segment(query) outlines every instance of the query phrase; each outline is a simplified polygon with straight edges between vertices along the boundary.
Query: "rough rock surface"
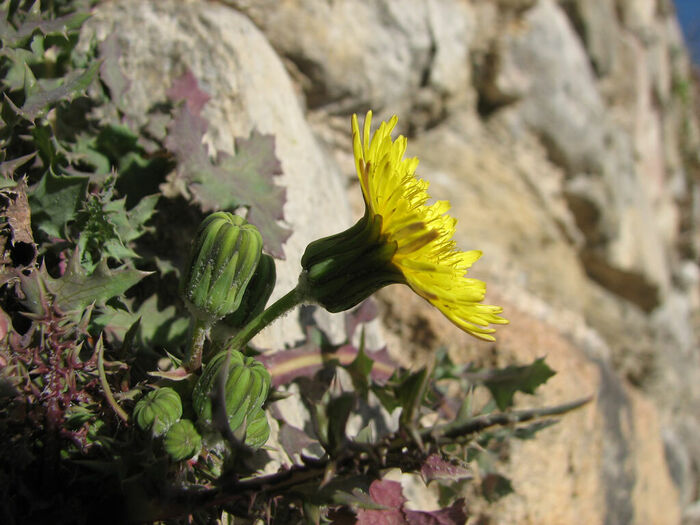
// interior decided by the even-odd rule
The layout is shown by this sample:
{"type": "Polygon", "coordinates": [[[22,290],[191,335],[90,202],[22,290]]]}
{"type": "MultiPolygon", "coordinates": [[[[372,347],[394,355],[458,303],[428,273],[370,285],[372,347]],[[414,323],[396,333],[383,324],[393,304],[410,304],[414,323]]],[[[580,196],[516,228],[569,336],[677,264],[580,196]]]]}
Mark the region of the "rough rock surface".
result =
{"type": "MultiPolygon", "coordinates": [[[[434,197],[451,199],[461,247],[485,250],[473,273],[489,282],[488,302],[504,305],[512,325],[499,329],[496,345],[473,342],[404,287],[381,292],[385,338],[408,365],[426,359],[426,350],[445,344],[456,358],[490,364],[523,363],[543,354],[558,373],[536,398],[521,398],[522,406],[557,403],[593,393],[595,402],[529,442],[514,444],[507,466],[517,493],[478,511],[496,523],[664,524],[697,521],[700,492],[700,363],[698,354],[700,219],[700,144],[689,63],[670,0],[333,0],[122,1],[99,4],[91,25],[99,40],[115,33],[123,49],[122,66],[132,82],[128,103],[143,110],[163,98],[173,79],[190,69],[212,98],[203,115],[213,124],[208,140],[219,149],[230,150],[233,135],[246,135],[253,127],[275,135],[289,197],[284,213],[294,233],[285,247],[287,260],[279,264],[279,295],[296,280],[299,257],[308,241],[347,226],[361,203],[350,154],[349,115],[372,108],[379,118],[398,113],[402,132],[410,134],[408,154],[420,157],[419,173],[431,181],[434,197]]],[[[291,343],[301,336],[296,315],[291,315],[259,341],[267,347],[291,343]]]]}

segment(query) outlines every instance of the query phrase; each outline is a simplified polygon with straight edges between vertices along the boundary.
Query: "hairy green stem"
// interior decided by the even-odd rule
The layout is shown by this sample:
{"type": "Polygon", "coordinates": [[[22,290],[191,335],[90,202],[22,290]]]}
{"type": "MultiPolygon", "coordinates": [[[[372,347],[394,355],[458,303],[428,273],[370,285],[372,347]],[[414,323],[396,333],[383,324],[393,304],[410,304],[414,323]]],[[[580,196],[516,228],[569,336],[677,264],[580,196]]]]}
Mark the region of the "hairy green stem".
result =
{"type": "Polygon", "coordinates": [[[296,306],[302,304],[305,299],[305,295],[299,286],[296,287],[267,308],[245,326],[227,343],[226,347],[238,350],[242,349],[248,342],[264,328],[296,306]]]}
{"type": "Polygon", "coordinates": [[[199,320],[194,320],[193,331],[188,350],[184,363],[184,368],[189,372],[197,371],[201,366],[204,343],[209,333],[211,325],[199,320]]]}

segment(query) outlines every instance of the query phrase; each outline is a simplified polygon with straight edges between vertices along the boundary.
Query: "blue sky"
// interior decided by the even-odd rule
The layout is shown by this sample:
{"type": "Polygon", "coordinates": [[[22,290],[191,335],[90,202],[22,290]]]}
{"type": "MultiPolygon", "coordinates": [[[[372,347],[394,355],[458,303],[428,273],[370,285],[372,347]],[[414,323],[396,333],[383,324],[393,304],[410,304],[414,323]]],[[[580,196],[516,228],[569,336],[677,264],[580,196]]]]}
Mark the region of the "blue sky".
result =
{"type": "Polygon", "coordinates": [[[686,37],[687,42],[696,63],[700,63],[700,0],[675,0],[677,14],[686,37]]]}

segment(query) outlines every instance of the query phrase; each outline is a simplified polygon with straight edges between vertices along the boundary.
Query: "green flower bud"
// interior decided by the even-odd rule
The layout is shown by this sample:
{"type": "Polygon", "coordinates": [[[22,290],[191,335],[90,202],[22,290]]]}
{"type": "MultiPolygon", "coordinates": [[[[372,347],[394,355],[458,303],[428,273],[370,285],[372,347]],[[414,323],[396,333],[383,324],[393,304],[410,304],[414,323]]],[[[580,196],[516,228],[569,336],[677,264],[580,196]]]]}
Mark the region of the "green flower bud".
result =
{"type": "Polygon", "coordinates": [[[257,408],[248,416],[245,437],[245,444],[254,449],[258,449],[267,442],[270,434],[270,428],[265,411],[261,408],[257,408]]]}
{"type": "Polygon", "coordinates": [[[341,233],[315,241],[308,245],[301,261],[303,269],[300,279],[300,287],[304,296],[322,306],[330,312],[335,313],[351,309],[379,289],[389,284],[406,282],[403,275],[391,262],[396,250],[395,244],[387,243],[381,234],[382,217],[378,215],[371,216],[367,213],[352,227],[341,233]]]}
{"type": "Polygon", "coordinates": [[[191,458],[199,452],[202,446],[202,439],[191,421],[187,420],[181,420],[172,425],[165,435],[164,442],[164,447],[167,453],[171,456],[173,460],[178,461],[191,458]]]}
{"type": "Polygon", "coordinates": [[[245,293],[246,288],[256,269],[262,251],[262,238],[256,227],[248,223],[241,217],[225,212],[216,212],[205,218],[199,228],[186,270],[183,274],[180,288],[181,294],[192,315],[198,320],[208,325],[237,310],[245,293]]]}
{"type": "Polygon", "coordinates": [[[255,272],[249,283],[239,308],[232,314],[224,318],[222,322],[231,327],[238,328],[242,327],[263,311],[275,286],[276,278],[276,269],[274,259],[270,256],[266,254],[262,254],[255,272]]]}
{"type": "Polygon", "coordinates": [[[135,419],[139,427],[146,431],[151,431],[154,436],[162,436],[182,415],[182,406],[180,398],[176,391],[168,387],[164,387],[157,390],[152,391],[147,394],[135,405],[133,413],[135,419]]]}
{"type": "Polygon", "coordinates": [[[270,374],[262,364],[251,357],[246,357],[238,351],[231,351],[227,370],[225,366],[229,352],[223,351],[212,358],[206,366],[193,391],[192,399],[194,408],[200,422],[209,425],[212,421],[212,398],[216,393],[219,374],[228,373],[224,388],[225,407],[229,425],[233,433],[239,429],[248,416],[261,407],[266,400],[270,385],[270,374]]]}

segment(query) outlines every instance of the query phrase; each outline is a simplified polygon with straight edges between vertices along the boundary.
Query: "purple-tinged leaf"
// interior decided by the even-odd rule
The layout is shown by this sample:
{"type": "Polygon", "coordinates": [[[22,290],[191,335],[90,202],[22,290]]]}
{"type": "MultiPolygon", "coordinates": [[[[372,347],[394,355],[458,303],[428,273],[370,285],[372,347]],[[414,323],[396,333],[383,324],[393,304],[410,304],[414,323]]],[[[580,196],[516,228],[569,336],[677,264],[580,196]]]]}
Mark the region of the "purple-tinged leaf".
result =
{"type": "Polygon", "coordinates": [[[181,107],[170,126],[170,132],[165,145],[174,153],[178,162],[177,177],[183,181],[203,211],[228,210],[244,206],[250,210],[246,219],[258,228],[264,240],[264,247],[269,254],[277,258],[284,258],[283,244],[292,232],[279,225],[277,221],[284,220],[283,207],[286,200],[286,190],[275,183],[275,176],[281,174],[281,165],[275,154],[274,137],[253,131],[248,139],[237,138],[235,142],[236,156],[231,156],[220,151],[215,162],[212,161],[202,141],[207,125],[207,121],[195,114],[186,106],[181,107]]]}
{"type": "Polygon", "coordinates": [[[390,480],[374,480],[370,486],[369,493],[374,501],[382,505],[392,508],[401,508],[406,501],[405,497],[403,496],[401,484],[399,482],[390,480]]]}
{"type": "Polygon", "coordinates": [[[266,368],[271,376],[271,384],[276,387],[290,383],[295,379],[299,377],[311,377],[319,370],[323,367],[324,362],[320,348],[311,342],[307,342],[301,346],[271,354],[266,354],[256,357],[266,368]]]}
{"type": "Polygon", "coordinates": [[[458,499],[452,506],[442,509],[434,511],[424,511],[404,510],[407,525],[465,525],[469,515],[466,511],[466,507],[464,499],[458,499]]]}
{"type": "Polygon", "coordinates": [[[370,298],[361,303],[359,306],[347,314],[345,318],[346,332],[348,339],[352,339],[356,329],[359,324],[367,323],[373,320],[377,317],[378,313],[376,301],[370,298]]]}
{"type": "Polygon", "coordinates": [[[119,105],[127,91],[129,90],[131,83],[129,79],[125,77],[119,63],[122,52],[116,33],[113,33],[99,45],[99,53],[103,61],[100,67],[100,77],[109,90],[111,99],[119,105]]]}
{"type": "Polygon", "coordinates": [[[236,155],[232,157],[224,154],[219,154],[219,164],[227,177],[205,180],[206,185],[191,189],[205,208],[207,202],[225,208],[230,207],[221,196],[234,195],[234,201],[250,208],[247,219],[259,229],[264,241],[264,247],[269,254],[280,259],[284,258],[283,244],[291,234],[290,230],[277,224],[284,219],[283,207],[286,201],[286,189],[276,184],[274,177],[281,174],[281,164],[275,154],[275,143],[273,135],[264,135],[253,129],[248,139],[236,138],[235,143],[236,155]]]}
{"type": "Polygon", "coordinates": [[[357,512],[357,520],[356,525],[407,525],[402,508],[406,500],[403,495],[401,485],[399,482],[388,480],[374,480],[370,486],[369,493],[372,500],[381,505],[383,505],[388,508],[384,510],[377,510],[359,509],[357,512]]]}
{"type": "MultiPolygon", "coordinates": [[[[262,362],[271,374],[273,387],[290,383],[295,379],[301,377],[311,377],[328,363],[335,360],[341,365],[346,366],[351,364],[358,357],[358,350],[351,345],[345,345],[333,352],[322,352],[319,346],[312,343],[305,343],[304,345],[291,349],[269,354],[258,356],[258,360],[262,362]]],[[[379,351],[367,353],[367,356],[373,360],[373,364],[370,377],[379,382],[386,381],[393,373],[397,365],[389,356],[386,348],[379,351]]]]}
{"type": "Polygon", "coordinates": [[[438,479],[454,481],[472,477],[471,471],[467,468],[462,466],[456,465],[444,459],[439,454],[433,454],[427,458],[420,471],[422,477],[426,483],[438,479]]]}
{"type": "Polygon", "coordinates": [[[184,101],[189,111],[195,116],[199,116],[202,109],[210,99],[210,96],[200,88],[198,81],[191,71],[188,70],[181,76],[174,80],[172,86],[166,93],[169,98],[174,101],[184,101]]]}
{"type": "Polygon", "coordinates": [[[399,509],[383,510],[376,510],[360,509],[357,513],[357,518],[356,525],[407,525],[403,514],[399,509]]]}
{"type": "Polygon", "coordinates": [[[203,143],[203,137],[208,125],[207,121],[198,115],[194,114],[185,106],[177,112],[169,127],[169,132],[164,145],[174,153],[178,161],[178,171],[187,183],[197,179],[198,170],[211,170],[215,169],[203,143]]]}

